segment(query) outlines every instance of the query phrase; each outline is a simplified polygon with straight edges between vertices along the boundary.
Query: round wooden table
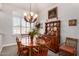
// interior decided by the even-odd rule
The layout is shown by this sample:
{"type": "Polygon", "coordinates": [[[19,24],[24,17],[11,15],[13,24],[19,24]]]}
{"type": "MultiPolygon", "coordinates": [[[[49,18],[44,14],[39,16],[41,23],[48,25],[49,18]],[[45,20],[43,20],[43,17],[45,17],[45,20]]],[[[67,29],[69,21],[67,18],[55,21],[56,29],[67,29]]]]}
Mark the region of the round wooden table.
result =
{"type": "MultiPolygon", "coordinates": [[[[40,39],[39,40],[34,38],[33,41],[33,43],[32,43],[30,38],[26,37],[22,37],[20,38],[19,38],[21,42],[21,43],[23,46],[28,48],[29,50],[29,56],[32,56],[33,48],[38,47],[39,48],[40,45],[38,44],[45,45],[46,43],[44,40],[40,39]]],[[[39,50],[40,49],[38,49],[38,50],[39,50]]],[[[39,55],[39,52],[38,53],[39,55]]]]}
{"type": "Polygon", "coordinates": [[[38,47],[37,40],[35,39],[33,39],[33,43],[30,41],[32,40],[25,37],[24,37],[22,38],[21,39],[21,43],[25,48],[26,46],[29,50],[29,56],[33,55],[32,54],[32,50],[34,47],[38,47]]]}

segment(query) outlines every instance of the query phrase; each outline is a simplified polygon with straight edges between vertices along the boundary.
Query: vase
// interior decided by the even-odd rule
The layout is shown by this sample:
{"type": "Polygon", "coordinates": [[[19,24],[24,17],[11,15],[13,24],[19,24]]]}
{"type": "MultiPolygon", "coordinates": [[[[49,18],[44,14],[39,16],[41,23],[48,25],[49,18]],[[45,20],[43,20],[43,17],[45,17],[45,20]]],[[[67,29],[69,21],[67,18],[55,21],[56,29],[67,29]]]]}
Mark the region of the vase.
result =
{"type": "Polygon", "coordinates": [[[31,37],[31,45],[33,45],[33,37],[31,37]]]}

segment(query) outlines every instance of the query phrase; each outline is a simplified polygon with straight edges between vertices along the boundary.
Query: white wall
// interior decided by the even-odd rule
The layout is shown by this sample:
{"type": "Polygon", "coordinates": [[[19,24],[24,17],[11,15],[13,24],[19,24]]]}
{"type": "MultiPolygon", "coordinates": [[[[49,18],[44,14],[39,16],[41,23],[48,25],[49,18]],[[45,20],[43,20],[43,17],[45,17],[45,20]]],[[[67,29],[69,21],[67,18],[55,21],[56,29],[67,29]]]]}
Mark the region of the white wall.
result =
{"type": "Polygon", "coordinates": [[[58,9],[59,15],[58,13],[59,17],[60,21],[61,19],[61,33],[62,41],[65,37],[69,36],[70,37],[74,37],[78,39],[79,39],[78,35],[79,37],[79,4],[59,4],[59,11],[58,9]],[[70,19],[77,19],[77,26],[70,26],[72,27],[68,26],[68,20],[70,19]],[[64,35],[64,36],[63,37],[63,35],[64,35]]]}
{"type": "MultiPolygon", "coordinates": [[[[61,22],[61,42],[65,41],[66,37],[71,37],[79,39],[79,4],[73,4],[75,3],[71,4],[63,3],[65,4],[56,4],[51,7],[44,9],[43,10],[40,14],[40,17],[39,18],[41,23],[43,23],[43,29],[39,32],[44,33],[45,31],[44,32],[45,28],[45,24],[44,24],[48,18],[48,10],[49,10],[55,7],[58,7],[58,20],[62,21],[61,22]],[[70,19],[77,19],[77,26],[70,26],[72,27],[68,26],[68,20],[70,19]]],[[[79,50],[79,46],[78,49],[79,50]]],[[[78,43],[78,45],[79,45],[79,44],[78,43]]],[[[78,52],[79,52],[79,51],[78,51],[78,52]]]]}
{"type": "Polygon", "coordinates": [[[15,40],[16,36],[12,34],[13,32],[12,33],[12,28],[13,22],[12,24],[13,19],[12,21],[13,17],[14,16],[16,15],[12,15],[12,12],[17,12],[19,17],[21,17],[19,16],[23,17],[21,16],[24,11],[24,10],[17,8],[16,8],[12,6],[3,4],[1,9],[3,10],[1,11],[0,12],[0,33],[4,34],[3,35],[2,40],[2,45],[4,46],[12,44],[15,44],[16,42],[16,38],[15,40]]]}
{"type": "MultiPolygon", "coordinates": [[[[7,44],[15,43],[16,42],[14,36],[12,34],[12,17],[8,16],[9,15],[4,15],[5,17],[4,18],[0,18],[0,33],[4,34],[3,35],[2,40],[2,44],[3,46],[7,44]]],[[[0,15],[3,15],[3,13],[0,13],[0,15]]]]}

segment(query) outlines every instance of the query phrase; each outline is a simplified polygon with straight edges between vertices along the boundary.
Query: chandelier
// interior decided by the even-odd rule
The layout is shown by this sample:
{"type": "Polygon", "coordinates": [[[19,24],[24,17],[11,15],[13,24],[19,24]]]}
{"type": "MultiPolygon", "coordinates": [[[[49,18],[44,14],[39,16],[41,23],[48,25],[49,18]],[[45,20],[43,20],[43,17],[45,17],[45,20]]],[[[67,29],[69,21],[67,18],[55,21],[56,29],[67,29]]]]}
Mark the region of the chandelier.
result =
{"type": "Polygon", "coordinates": [[[24,13],[24,18],[26,22],[34,23],[37,19],[38,17],[38,15],[31,11],[31,3],[30,5],[30,9],[28,13],[24,13]]]}

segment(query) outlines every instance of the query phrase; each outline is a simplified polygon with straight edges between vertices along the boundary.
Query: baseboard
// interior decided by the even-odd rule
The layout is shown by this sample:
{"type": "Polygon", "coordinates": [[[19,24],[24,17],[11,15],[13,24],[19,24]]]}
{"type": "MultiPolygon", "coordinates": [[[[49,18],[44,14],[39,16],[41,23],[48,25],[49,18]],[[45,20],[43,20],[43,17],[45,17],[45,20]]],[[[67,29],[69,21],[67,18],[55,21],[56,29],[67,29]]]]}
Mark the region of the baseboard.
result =
{"type": "Polygon", "coordinates": [[[9,44],[3,45],[3,47],[9,46],[16,45],[16,43],[13,43],[9,44]]]}

